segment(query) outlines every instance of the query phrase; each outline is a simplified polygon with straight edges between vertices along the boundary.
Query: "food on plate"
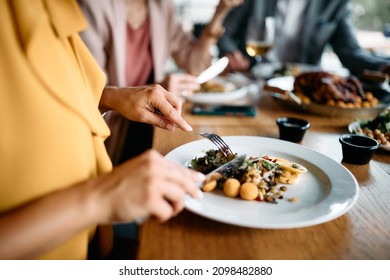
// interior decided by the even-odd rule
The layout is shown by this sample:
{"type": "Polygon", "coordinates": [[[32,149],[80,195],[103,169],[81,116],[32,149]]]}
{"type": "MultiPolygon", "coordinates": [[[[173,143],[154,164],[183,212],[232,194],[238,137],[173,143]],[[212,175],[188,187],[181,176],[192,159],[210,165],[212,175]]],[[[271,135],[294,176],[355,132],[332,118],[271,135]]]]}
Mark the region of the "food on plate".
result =
{"type": "Polygon", "coordinates": [[[223,190],[226,195],[230,197],[236,197],[240,192],[240,188],[241,184],[240,181],[234,178],[229,178],[224,182],[223,186],[223,190]]]}
{"type": "Polygon", "coordinates": [[[362,133],[368,136],[368,137],[376,139],[381,145],[390,145],[390,109],[387,109],[377,115],[374,119],[369,119],[365,121],[359,121],[359,127],[355,129],[354,133],[362,133]]]}
{"type": "Polygon", "coordinates": [[[304,104],[309,104],[313,102],[330,106],[336,106],[344,108],[366,108],[378,106],[378,99],[370,92],[365,92],[360,81],[354,76],[345,77],[335,74],[323,71],[312,71],[310,72],[306,72],[299,75],[295,78],[294,87],[294,93],[302,100],[304,104]]]}
{"type": "Polygon", "coordinates": [[[222,93],[227,91],[225,84],[222,81],[213,79],[214,80],[210,80],[202,84],[201,83],[201,87],[200,92],[205,92],[205,93],[209,92],[218,93],[222,93]]]}
{"type": "Polygon", "coordinates": [[[240,195],[241,198],[245,200],[255,200],[258,196],[258,189],[256,184],[247,182],[247,183],[242,184],[239,191],[240,195]]]}
{"type": "MultiPolygon", "coordinates": [[[[215,173],[210,176],[202,187],[202,191],[209,192],[219,189],[222,190],[225,195],[232,198],[238,197],[245,200],[255,200],[276,203],[278,199],[283,199],[284,193],[289,189],[283,184],[294,184],[301,175],[307,172],[306,168],[300,164],[292,162],[286,159],[268,156],[262,156],[260,157],[249,157],[237,168],[228,170],[223,174],[215,173]]],[[[237,154],[227,157],[217,150],[212,149],[205,152],[204,156],[194,158],[188,167],[203,173],[207,174],[225,163],[230,161],[237,156],[237,154]]]]}
{"type": "Polygon", "coordinates": [[[202,157],[197,157],[191,160],[190,167],[204,174],[208,174],[209,173],[213,170],[226,163],[230,161],[236,157],[236,155],[232,155],[226,156],[222,154],[219,150],[215,150],[211,149],[207,151],[206,151],[204,156],[202,157]]]}
{"type": "Polygon", "coordinates": [[[210,192],[214,190],[217,186],[217,181],[222,178],[222,175],[218,173],[215,173],[213,174],[207,178],[207,179],[204,183],[202,187],[202,190],[206,192],[210,192]]]}
{"type": "Polygon", "coordinates": [[[284,170],[289,172],[292,173],[296,173],[300,174],[308,172],[307,171],[307,169],[303,166],[293,162],[291,162],[287,160],[282,158],[270,157],[268,155],[268,159],[275,163],[279,164],[284,170]]]}
{"type": "Polygon", "coordinates": [[[200,89],[198,93],[210,93],[208,94],[215,93],[226,93],[231,92],[237,89],[237,87],[233,82],[226,79],[222,77],[216,77],[200,85],[200,89]]]}

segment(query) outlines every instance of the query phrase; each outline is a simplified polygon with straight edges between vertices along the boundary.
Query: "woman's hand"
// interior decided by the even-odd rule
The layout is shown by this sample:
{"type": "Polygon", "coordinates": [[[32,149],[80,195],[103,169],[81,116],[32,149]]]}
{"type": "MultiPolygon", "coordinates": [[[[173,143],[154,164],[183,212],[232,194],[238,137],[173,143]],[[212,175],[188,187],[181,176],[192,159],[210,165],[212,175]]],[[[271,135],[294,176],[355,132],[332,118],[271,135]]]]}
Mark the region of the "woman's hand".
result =
{"type": "Polygon", "coordinates": [[[249,69],[250,63],[248,59],[244,57],[242,53],[238,50],[231,52],[226,54],[226,55],[229,59],[229,63],[227,67],[226,71],[232,71],[230,72],[237,71],[248,71],[249,69]]]}
{"type": "Polygon", "coordinates": [[[160,83],[162,86],[170,92],[180,97],[184,97],[189,96],[193,94],[193,92],[197,91],[200,89],[200,85],[198,84],[196,80],[196,76],[188,74],[180,73],[173,73],[175,74],[170,74],[164,81],[160,83]]]}
{"type": "Polygon", "coordinates": [[[223,35],[225,30],[223,26],[223,22],[230,11],[243,3],[243,0],[220,0],[215,10],[213,17],[207,25],[203,30],[201,35],[199,39],[201,45],[210,46],[210,44],[214,43],[223,35]],[[202,42],[204,40],[207,42],[202,42]]]}
{"type": "Polygon", "coordinates": [[[217,7],[217,11],[229,11],[234,8],[242,4],[243,2],[243,0],[220,0],[220,1],[217,7]]]}
{"type": "Polygon", "coordinates": [[[167,91],[159,85],[149,85],[151,86],[118,88],[119,87],[107,87],[104,89],[102,97],[100,101],[100,109],[104,111],[107,110],[116,110],[128,119],[135,121],[147,123],[158,127],[173,131],[176,127],[178,127],[185,131],[192,131],[191,126],[181,117],[182,103],[181,99],[174,94],[167,91]]]}
{"type": "Polygon", "coordinates": [[[188,194],[195,198],[200,198],[202,194],[198,186],[204,179],[204,175],[166,160],[160,154],[153,150],[149,150],[141,155],[132,159],[116,168],[110,173],[99,178],[92,182],[97,187],[96,191],[98,194],[97,207],[107,210],[103,213],[98,213],[101,218],[99,223],[124,222],[145,218],[150,216],[156,218],[160,221],[165,221],[179,213],[184,208],[184,195],[188,194]]]}
{"type": "Polygon", "coordinates": [[[81,231],[89,229],[97,224],[109,224],[113,222],[127,222],[149,217],[154,217],[163,222],[177,214],[183,209],[185,193],[199,199],[201,195],[198,185],[204,180],[204,175],[165,160],[162,156],[155,151],[150,150],[117,167],[111,172],[93,179],[48,194],[1,213],[0,218],[0,259],[32,259],[65,242],[81,231]]]}

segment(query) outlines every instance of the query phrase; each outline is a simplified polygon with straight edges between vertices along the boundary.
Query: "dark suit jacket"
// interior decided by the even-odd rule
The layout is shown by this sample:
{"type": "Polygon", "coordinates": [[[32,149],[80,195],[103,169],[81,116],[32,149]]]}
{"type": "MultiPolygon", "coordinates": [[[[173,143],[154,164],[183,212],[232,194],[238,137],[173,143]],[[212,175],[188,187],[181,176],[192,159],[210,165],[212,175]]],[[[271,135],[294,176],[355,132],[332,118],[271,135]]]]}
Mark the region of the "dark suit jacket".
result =
{"type": "MultiPolygon", "coordinates": [[[[390,64],[389,58],[378,57],[371,54],[361,48],[357,42],[353,25],[351,21],[351,4],[349,0],[316,0],[309,2],[308,12],[305,23],[301,53],[299,61],[290,61],[298,63],[318,64],[325,47],[330,44],[344,66],[350,70],[352,74],[359,75],[364,69],[377,70],[383,66],[390,64]]],[[[275,14],[277,0],[245,0],[243,4],[231,12],[225,20],[225,27],[226,31],[218,43],[221,56],[234,50],[239,49],[247,56],[245,49],[245,33],[248,20],[253,12],[257,16],[271,15],[275,14]]]]}

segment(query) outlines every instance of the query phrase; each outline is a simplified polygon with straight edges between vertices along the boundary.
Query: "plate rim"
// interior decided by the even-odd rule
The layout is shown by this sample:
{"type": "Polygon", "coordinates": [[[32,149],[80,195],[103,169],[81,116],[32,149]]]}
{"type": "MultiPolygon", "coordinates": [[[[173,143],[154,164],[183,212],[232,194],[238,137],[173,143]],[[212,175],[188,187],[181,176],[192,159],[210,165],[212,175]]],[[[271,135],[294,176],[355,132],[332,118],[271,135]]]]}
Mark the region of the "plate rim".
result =
{"type": "MultiPolygon", "coordinates": [[[[224,218],[219,218],[219,219],[198,211],[189,205],[189,202],[196,201],[187,195],[184,207],[189,211],[209,219],[227,224],[238,226],[251,228],[272,229],[283,229],[307,227],[327,222],[337,218],[343,215],[353,207],[357,201],[359,196],[359,186],[355,178],[351,172],[340,163],[325,155],[315,150],[308,147],[274,138],[255,136],[225,136],[223,137],[226,142],[233,141],[242,141],[246,139],[254,139],[252,140],[266,143],[267,141],[272,142],[273,147],[277,146],[275,141],[279,141],[285,145],[293,147],[319,155],[319,159],[326,159],[339,167],[340,169],[349,180],[348,184],[345,184],[350,188],[347,192],[351,192],[351,196],[345,198],[343,207],[338,209],[338,211],[334,211],[325,215],[321,214],[314,219],[295,222],[291,222],[287,224],[280,223],[270,224],[258,224],[251,222],[234,222],[224,218]]],[[[181,153],[183,149],[191,148],[192,145],[200,145],[205,144],[204,151],[211,147],[206,138],[189,142],[178,147],[170,151],[165,157],[175,161],[174,156],[175,153],[181,153]]],[[[315,205],[320,207],[323,206],[327,199],[331,199],[334,194],[337,187],[332,185],[331,189],[325,199],[315,205]]],[[[302,159],[308,161],[321,170],[323,170],[317,164],[313,163],[303,156],[302,159]]],[[[177,160],[176,163],[183,164],[185,163],[177,160]]],[[[297,157],[297,154],[291,154],[292,156],[297,157]]],[[[287,151],[280,151],[286,154],[287,151]]],[[[192,158],[195,156],[193,152],[192,158]]],[[[318,159],[314,161],[318,163],[318,159]]],[[[187,161],[191,159],[188,157],[187,161]]]]}

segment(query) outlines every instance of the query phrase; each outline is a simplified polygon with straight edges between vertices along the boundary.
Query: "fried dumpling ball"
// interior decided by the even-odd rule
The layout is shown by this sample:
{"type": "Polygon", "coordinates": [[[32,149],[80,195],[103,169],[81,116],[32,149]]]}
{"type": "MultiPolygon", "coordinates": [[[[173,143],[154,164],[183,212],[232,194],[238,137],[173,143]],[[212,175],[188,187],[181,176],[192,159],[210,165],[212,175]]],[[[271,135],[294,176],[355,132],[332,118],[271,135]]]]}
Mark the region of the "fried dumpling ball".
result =
{"type": "Polygon", "coordinates": [[[202,187],[202,191],[206,192],[210,192],[214,190],[217,186],[217,182],[221,177],[222,179],[222,175],[218,173],[214,173],[207,177],[202,187]]]}
{"type": "Polygon", "coordinates": [[[256,184],[247,182],[247,183],[242,184],[240,190],[240,197],[245,200],[254,200],[258,197],[259,193],[259,192],[258,188],[256,184]]]}
{"type": "Polygon", "coordinates": [[[223,190],[226,196],[234,198],[235,197],[237,197],[240,191],[240,187],[241,185],[239,181],[237,179],[233,178],[230,178],[226,180],[223,185],[223,190]]]}

